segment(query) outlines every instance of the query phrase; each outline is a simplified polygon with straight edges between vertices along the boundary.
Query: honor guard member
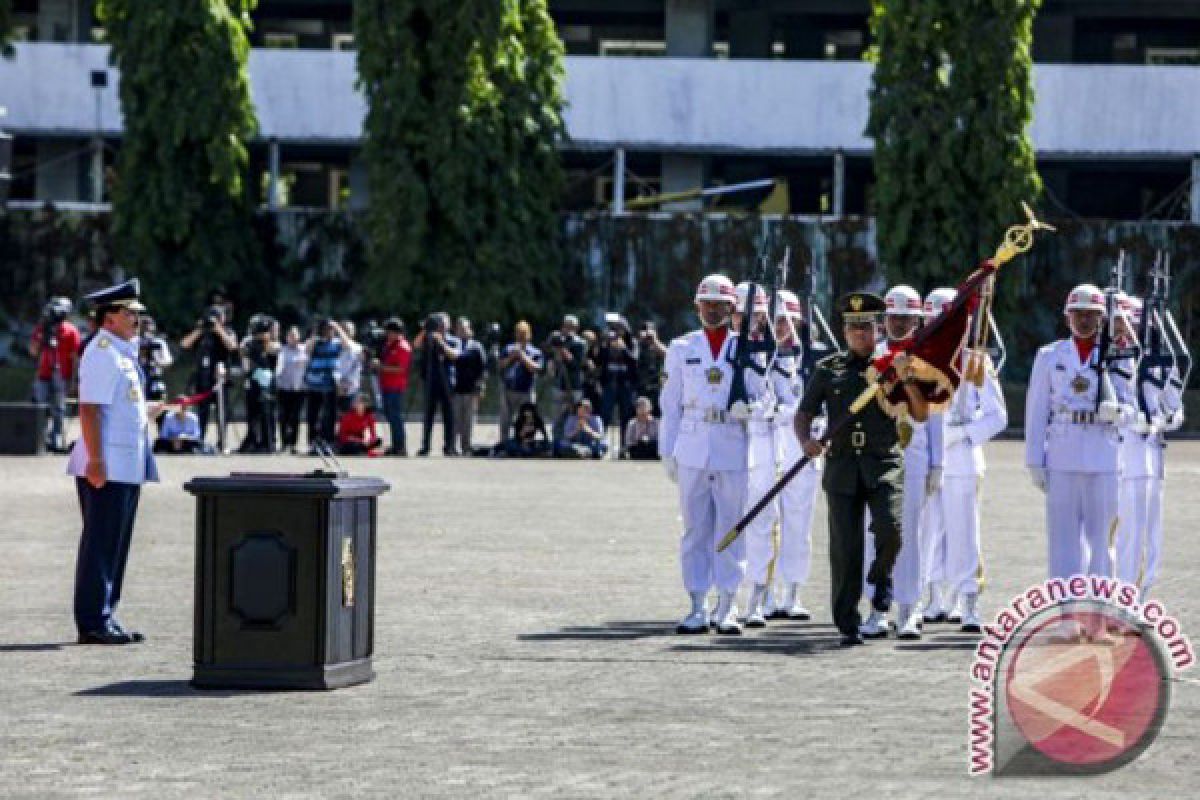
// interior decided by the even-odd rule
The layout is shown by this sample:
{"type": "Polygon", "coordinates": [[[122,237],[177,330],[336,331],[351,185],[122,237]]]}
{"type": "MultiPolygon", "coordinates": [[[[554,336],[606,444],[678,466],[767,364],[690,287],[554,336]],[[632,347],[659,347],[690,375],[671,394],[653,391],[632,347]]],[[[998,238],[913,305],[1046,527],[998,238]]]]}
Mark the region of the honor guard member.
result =
{"type": "Polygon", "coordinates": [[[684,531],[680,549],[683,582],[691,600],[691,612],[676,626],[677,633],[703,633],[709,630],[707,595],[714,583],[720,595],[715,618],[718,633],[740,634],[735,597],[745,573],[745,542],[743,537],[719,554],[716,547],[724,533],[736,524],[745,505],[747,486],[747,435],[745,425],[726,411],[734,369],[729,351],[736,337],[728,330],[735,299],[733,282],[721,275],[710,275],[700,282],[695,295],[695,306],[703,327],[671,341],[665,360],[665,381],[660,394],[661,417],[659,452],[669,477],[678,484],[684,531]]]}
{"type": "MultiPolygon", "coordinates": [[[[780,362],[777,352],[756,354],[755,359],[763,374],[749,371],[745,377],[748,394],[753,400],[747,425],[748,439],[748,487],[746,504],[743,513],[761,498],[776,482],[778,465],[777,431],[781,420],[793,418],[797,400],[793,393],[791,369],[780,362]]],[[[772,560],[776,557],[773,530],[778,517],[778,507],[773,503],[750,523],[745,531],[747,566],[747,579],[751,586],[747,604],[746,627],[765,627],[764,606],[772,560]]],[[[767,295],[760,287],[755,294],[753,329],[760,332],[769,324],[767,295]]],[[[733,317],[733,329],[740,332],[742,324],[740,309],[745,308],[751,284],[742,282],[736,288],[737,299],[733,317]]]]}
{"type": "MultiPolygon", "coordinates": [[[[1161,557],[1165,442],[1164,433],[1177,430],[1184,421],[1179,373],[1175,367],[1169,367],[1157,382],[1138,381],[1135,387],[1136,417],[1120,430],[1120,484],[1118,500],[1118,532],[1116,546],[1117,578],[1137,587],[1144,598],[1156,581],[1161,557]]],[[[1140,329],[1143,304],[1139,298],[1120,295],[1119,304],[1124,316],[1118,326],[1126,342],[1136,342],[1136,331],[1140,329]]]]}
{"type": "MultiPolygon", "coordinates": [[[[875,538],[875,555],[866,576],[874,589],[872,604],[875,610],[885,614],[891,603],[891,572],[901,545],[902,496],[904,481],[904,458],[896,422],[875,399],[837,431],[826,451],[812,432],[812,422],[824,409],[831,424],[848,414],[852,404],[868,386],[867,372],[875,352],[879,319],[886,307],[882,298],[868,292],[853,292],[841,298],[837,306],[843,317],[843,330],[848,350],[819,361],[796,414],[795,431],[805,453],[814,458],[826,454],[823,484],[827,497],[830,536],[831,602],[834,622],[842,635],[842,645],[862,644],[858,604],[863,588],[864,546],[864,512],[871,509],[871,530],[875,538]]],[[[918,419],[927,418],[927,405],[915,387],[906,382],[906,392],[918,419]]],[[[898,373],[907,377],[907,358],[903,355],[893,361],[898,373]]]]}
{"type": "Polygon", "coordinates": [[[1104,366],[1097,339],[1105,322],[1105,295],[1092,284],[1080,284],[1069,293],[1064,310],[1071,336],[1044,346],[1038,352],[1032,369],[1025,407],[1025,456],[1033,483],[1046,494],[1048,569],[1050,578],[1063,578],[1078,574],[1112,575],[1113,562],[1110,537],[1117,511],[1119,426],[1132,420],[1129,383],[1104,366]]]}
{"type": "MultiPolygon", "coordinates": [[[[903,412],[897,423],[901,444],[904,449],[904,477],[902,531],[902,545],[892,574],[894,597],[898,607],[894,625],[899,639],[920,639],[922,618],[918,605],[925,581],[922,572],[927,535],[922,525],[929,498],[941,485],[943,477],[943,456],[942,415],[931,415],[928,421],[919,423],[903,412]]],[[[924,317],[924,304],[919,294],[909,286],[899,285],[886,292],[884,322],[886,338],[877,348],[880,355],[908,348],[924,317]]],[[[875,608],[863,626],[863,635],[870,638],[881,638],[887,635],[887,617],[875,608]]],[[[872,542],[868,541],[866,563],[872,559],[872,542]]]]}
{"type": "Polygon", "coordinates": [[[139,315],[145,308],[139,301],[140,285],[136,279],[86,296],[85,300],[94,308],[98,328],[83,354],[79,377],[79,404],[82,435],[74,444],[68,460],[67,472],[75,477],[83,524],[76,569],[74,612],[80,643],[116,645],[142,641],[142,634],[124,630],[116,617],[142,482],[158,480],[149,431],[143,378],[138,367],[137,338],[139,315]]]}
{"type": "MultiPolygon", "coordinates": [[[[926,610],[925,621],[936,621],[939,610],[944,618],[947,597],[956,598],[953,617],[960,621],[962,632],[979,633],[981,629],[978,601],[982,576],[980,538],[979,490],[985,469],[983,445],[1004,429],[1008,422],[1007,409],[998,377],[989,359],[985,364],[982,387],[963,379],[948,408],[942,415],[945,447],[943,485],[931,496],[923,531],[927,533],[923,574],[930,588],[930,602],[926,610]]],[[[931,318],[939,315],[956,297],[955,289],[939,288],[929,294],[925,303],[926,316],[931,318]]]]}
{"type": "MultiPolygon", "coordinates": [[[[823,458],[811,460],[797,476],[784,487],[770,513],[777,516],[780,535],[776,561],[775,575],[766,606],[766,618],[810,619],[811,614],[801,601],[801,593],[808,579],[811,565],[811,528],[822,469],[823,458]]],[[[803,322],[802,307],[798,297],[791,291],[780,290],[777,297],[781,308],[777,311],[775,334],[778,345],[775,370],[788,377],[796,403],[778,409],[774,429],[774,435],[779,473],[787,472],[804,454],[794,433],[794,419],[799,397],[803,396],[802,347],[797,334],[797,326],[803,322]]],[[[825,419],[819,418],[813,423],[814,435],[819,437],[824,431],[825,419]]]]}

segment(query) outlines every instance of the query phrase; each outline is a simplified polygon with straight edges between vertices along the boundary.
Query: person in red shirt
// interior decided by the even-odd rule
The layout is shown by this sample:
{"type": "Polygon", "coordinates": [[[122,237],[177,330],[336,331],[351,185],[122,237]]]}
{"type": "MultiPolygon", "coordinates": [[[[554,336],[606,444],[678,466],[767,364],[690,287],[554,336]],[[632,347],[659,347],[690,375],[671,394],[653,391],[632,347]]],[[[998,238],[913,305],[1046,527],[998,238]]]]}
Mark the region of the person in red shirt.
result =
{"type": "Polygon", "coordinates": [[[384,415],[391,431],[391,447],[387,452],[393,455],[406,456],[404,408],[412,355],[412,349],[404,334],[404,322],[397,318],[390,318],[384,325],[386,337],[376,365],[379,375],[384,415]]]}
{"type": "Polygon", "coordinates": [[[37,361],[37,370],[33,388],[33,402],[50,405],[50,421],[46,436],[48,450],[58,453],[66,452],[64,437],[64,425],[67,389],[75,378],[81,346],[80,331],[66,319],[73,306],[66,297],[55,297],[50,300],[43,311],[42,320],[35,329],[29,345],[29,352],[37,361]]]}
{"type": "Polygon", "coordinates": [[[342,414],[337,423],[337,443],[339,455],[375,455],[382,442],[377,433],[375,418],[369,407],[366,395],[360,394],[355,397],[350,409],[342,414]]]}

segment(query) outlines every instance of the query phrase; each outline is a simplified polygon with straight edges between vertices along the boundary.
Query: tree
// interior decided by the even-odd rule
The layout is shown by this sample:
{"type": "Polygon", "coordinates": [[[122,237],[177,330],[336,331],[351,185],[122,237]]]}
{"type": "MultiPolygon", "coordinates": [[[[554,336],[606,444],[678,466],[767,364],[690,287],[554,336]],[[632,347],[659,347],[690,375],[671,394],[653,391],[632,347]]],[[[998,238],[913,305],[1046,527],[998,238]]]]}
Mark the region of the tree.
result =
{"type": "Polygon", "coordinates": [[[13,5],[12,0],[0,0],[0,56],[7,57],[11,57],[13,51],[12,50],[10,39],[12,34],[13,15],[13,5]]]}
{"type": "Polygon", "coordinates": [[[1005,227],[1020,220],[1020,201],[1032,202],[1041,189],[1032,144],[1027,133],[1033,110],[1031,41],[1032,21],[1041,0],[872,0],[871,27],[875,42],[871,56],[875,62],[868,133],[875,141],[876,183],[873,194],[880,256],[886,270],[923,290],[955,282],[996,246],[1005,227]]]}
{"type": "Polygon", "coordinates": [[[247,73],[249,14],[257,0],[208,0],[185,3],[162,3],[155,0],[100,0],[97,9],[112,45],[112,59],[121,72],[120,95],[125,127],[114,190],[114,232],[118,257],[131,273],[143,276],[152,306],[164,310],[172,324],[188,322],[204,290],[254,271],[254,242],[246,180],[248,156],[245,143],[257,130],[247,73]]]}
{"type": "Polygon", "coordinates": [[[372,299],[410,313],[450,306],[477,317],[539,313],[557,300],[558,281],[556,204],[561,187],[561,169],[555,147],[562,131],[561,110],[562,50],[543,0],[362,0],[354,5],[359,81],[368,103],[363,152],[367,166],[370,203],[367,219],[370,287],[372,299]]]}

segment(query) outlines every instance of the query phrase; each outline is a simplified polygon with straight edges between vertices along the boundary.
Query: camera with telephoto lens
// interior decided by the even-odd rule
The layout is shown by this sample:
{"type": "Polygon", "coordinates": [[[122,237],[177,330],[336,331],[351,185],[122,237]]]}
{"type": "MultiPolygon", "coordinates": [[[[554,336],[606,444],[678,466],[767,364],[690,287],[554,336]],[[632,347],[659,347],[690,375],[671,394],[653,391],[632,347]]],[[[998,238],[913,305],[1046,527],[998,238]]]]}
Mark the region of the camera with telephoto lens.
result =
{"type": "Polygon", "coordinates": [[[250,325],[250,330],[252,335],[260,335],[270,333],[274,326],[274,321],[272,317],[264,314],[260,314],[251,318],[250,325]]]}
{"type": "Polygon", "coordinates": [[[383,348],[386,340],[387,332],[375,319],[368,319],[363,325],[360,337],[363,347],[376,358],[382,358],[383,348]]]}
{"type": "Polygon", "coordinates": [[[214,329],[222,322],[223,312],[220,306],[210,306],[204,313],[200,321],[202,326],[206,331],[210,331],[214,329]]]}
{"type": "Polygon", "coordinates": [[[553,331],[549,336],[548,343],[551,348],[560,348],[566,345],[566,341],[565,337],[561,331],[553,331]]]}

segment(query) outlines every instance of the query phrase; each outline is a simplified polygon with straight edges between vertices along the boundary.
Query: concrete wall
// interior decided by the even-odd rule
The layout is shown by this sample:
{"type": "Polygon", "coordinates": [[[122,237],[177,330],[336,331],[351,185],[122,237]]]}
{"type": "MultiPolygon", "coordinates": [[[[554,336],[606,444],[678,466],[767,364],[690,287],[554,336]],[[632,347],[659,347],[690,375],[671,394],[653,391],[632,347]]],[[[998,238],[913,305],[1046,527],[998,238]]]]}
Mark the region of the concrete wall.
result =
{"type": "MultiPolygon", "coordinates": [[[[839,149],[851,156],[869,154],[872,143],[862,134],[867,120],[871,66],[857,62],[720,60],[692,58],[640,59],[575,57],[567,58],[567,122],[572,147],[602,149],[617,147],[690,153],[751,152],[778,154],[830,153],[839,149]]],[[[1036,68],[1037,114],[1031,131],[1040,156],[1058,158],[1190,159],[1200,148],[1200,67],[1043,65],[1036,68]]],[[[356,90],[353,52],[254,50],[250,62],[252,93],[257,109],[261,137],[288,142],[353,145],[359,141],[366,104],[356,90]]],[[[92,136],[98,123],[106,134],[119,134],[121,122],[114,69],[107,89],[100,91],[100,112],[97,117],[95,90],[90,88],[89,70],[107,68],[107,47],[87,45],[19,44],[14,60],[0,59],[0,96],[8,107],[7,128],[18,135],[92,136]]]]}

